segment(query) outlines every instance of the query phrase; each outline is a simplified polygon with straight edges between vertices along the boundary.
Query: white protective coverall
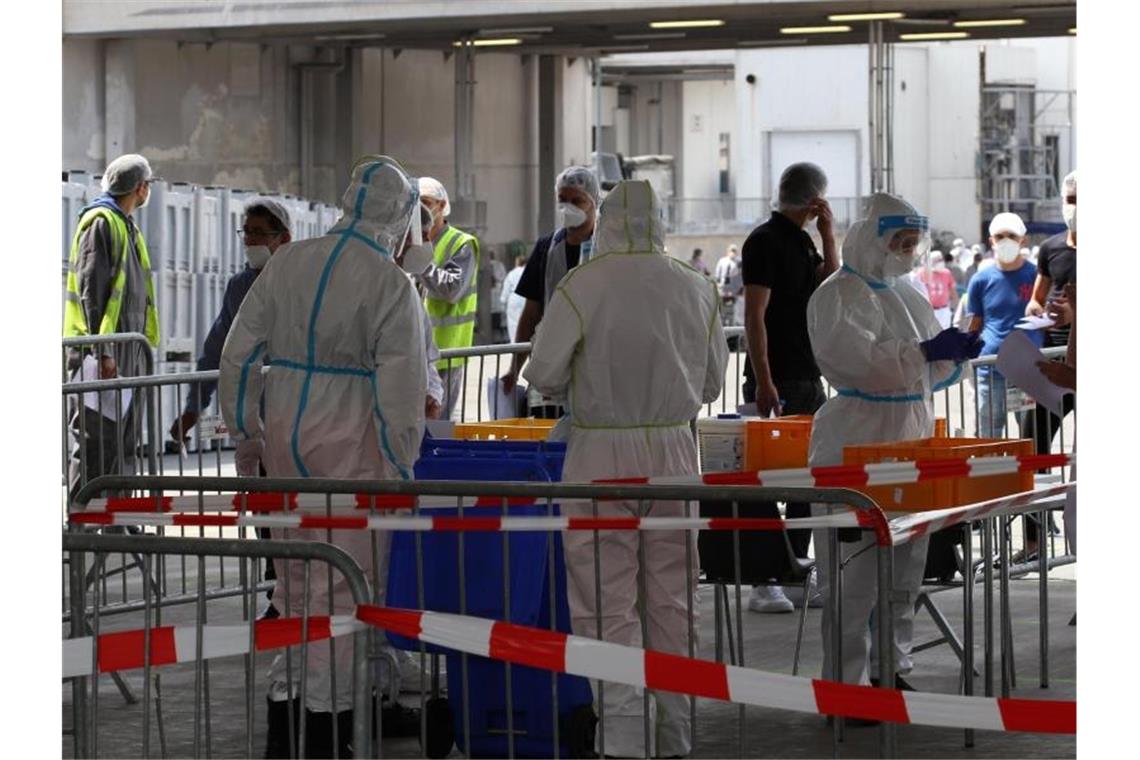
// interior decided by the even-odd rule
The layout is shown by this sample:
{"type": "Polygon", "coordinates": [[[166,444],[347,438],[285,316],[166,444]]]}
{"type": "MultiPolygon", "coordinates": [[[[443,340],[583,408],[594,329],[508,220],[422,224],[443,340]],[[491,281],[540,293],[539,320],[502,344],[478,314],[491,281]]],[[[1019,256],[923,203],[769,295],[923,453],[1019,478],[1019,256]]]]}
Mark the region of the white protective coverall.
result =
{"type": "MultiPolygon", "coordinates": [[[[413,285],[391,258],[403,245],[413,213],[419,209],[417,184],[392,163],[372,158],[356,167],[342,201],[343,216],[326,235],[282,247],[266,266],[245,299],[230,330],[221,356],[219,386],[222,411],[231,435],[239,441],[264,439],[263,465],[269,477],[322,477],[352,479],[410,479],[423,434],[426,367],[423,312],[413,285]],[[263,364],[271,368],[264,378],[264,424],[259,415],[263,364]]],[[[342,577],[334,571],[331,600],[325,565],[314,561],[306,590],[304,562],[292,561],[284,573],[279,562],[275,604],[284,616],[301,616],[307,590],[310,615],[345,614],[354,611],[354,602],[342,577]]],[[[273,529],[273,537],[330,542],[352,554],[372,583],[377,603],[384,603],[390,534],[380,532],[273,529]],[[373,567],[373,545],[379,566],[373,567]]],[[[336,646],[336,704],[332,699],[328,647],[324,642],[309,646],[305,707],[315,712],[339,712],[352,708],[351,644],[336,646]]],[[[271,667],[270,699],[287,699],[285,660],[281,654],[271,667]]],[[[300,678],[300,655],[295,651],[292,663],[295,696],[300,678]]]]}
{"type": "MultiPolygon", "coordinates": [[[[690,425],[702,406],[720,396],[727,360],[727,346],[719,316],[719,295],[712,281],[663,253],[664,230],[659,203],[648,181],[622,181],[601,205],[592,259],[566,274],[547,305],[524,376],[547,397],[567,398],[571,418],[563,480],[585,482],[601,478],[694,474],[698,471],[698,455],[690,425]]],[[[574,633],[617,643],[688,655],[686,573],[691,573],[695,615],[697,560],[695,537],[685,532],[601,531],[599,538],[602,595],[600,632],[596,615],[593,533],[576,531],[564,533],[569,603],[574,633]],[[648,641],[643,642],[637,607],[638,539],[644,547],[648,641]],[[690,542],[692,566],[686,567],[686,539],[690,542]]],[[[608,682],[604,687],[605,754],[619,756],[644,756],[643,699],[640,689],[608,682]]],[[[681,695],[656,693],[657,750],[661,756],[688,755],[692,747],[688,700],[681,695]]],[[[684,516],[682,502],[652,502],[643,509],[635,502],[598,503],[600,515],[684,516]]],[[[593,515],[592,504],[563,503],[564,514],[593,515]]]]}
{"type": "MultiPolygon", "coordinates": [[[[822,283],[808,303],[808,327],[812,348],[822,373],[838,393],[815,413],[809,456],[810,466],[842,465],[844,446],[931,437],[934,426],[932,392],[960,380],[961,367],[947,361],[928,363],[920,344],[942,330],[928,301],[901,276],[891,276],[892,263],[900,275],[910,272],[911,262],[888,262],[887,244],[903,229],[927,231],[929,223],[909,204],[897,196],[873,194],[867,219],[854,223],[842,248],[843,267],[822,283]]],[[[849,683],[869,684],[869,675],[877,676],[877,638],[872,636],[872,614],[877,598],[877,562],[872,539],[865,532],[863,541],[839,544],[843,558],[858,554],[842,571],[842,681],[849,683]]],[[[894,605],[894,628],[896,671],[910,672],[914,597],[920,586],[928,542],[926,537],[894,548],[894,588],[911,592],[910,603],[894,605]]],[[[828,531],[814,531],[815,554],[820,568],[819,581],[825,600],[823,613],[824,678],[833,679],[829,577],[830,542],[828,531]]],[[[826,514],[826,507],[815,505],[815,514],[826,514]]]]}

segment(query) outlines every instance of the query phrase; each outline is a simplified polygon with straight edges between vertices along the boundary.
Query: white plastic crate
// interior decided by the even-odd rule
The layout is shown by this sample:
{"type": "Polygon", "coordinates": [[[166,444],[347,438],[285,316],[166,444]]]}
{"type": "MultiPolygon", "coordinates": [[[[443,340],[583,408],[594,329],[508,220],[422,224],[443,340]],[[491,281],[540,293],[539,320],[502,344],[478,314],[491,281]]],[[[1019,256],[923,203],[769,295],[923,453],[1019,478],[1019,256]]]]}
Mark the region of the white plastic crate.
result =
{"type": "Polygon", "coordinates": [[[151,198],[140,219],[150,254],[152,269],[187,272],[192,271],[194,264],[194,226],[195,222],[193,186],[187,183],[168,183],[154,180],[151,184],[151,198]]]}
{"type": "Polygon", "coordinates": [[[194,246],[192,268],[193,272],[220,272],[223,265],[222,239],[223,235],[223,222],[222,205],[217,188],[195,188],[193,193],[194,215],[193,234],[192,238],[194,246]]]}
{"type": "Polygon", "coordinates": [[[72,240],[78,224],[79,214],[88,201],[88,185],[68,181],[62,183],[62,241],[63,245],[62,260],[65,268],[69,260],[72,240]]]}
{"type": "Polygon", "coordinates": [[[300,240],[309,239],[320,235],[318,215],[311,202],[303,199],[292,198],[289,209],[294,230],[294,240],[300,240]]]}
{"type": "Polygon", "coordinates": [[[197,300],[196,317],[196,356],[200,355],[202,348],[215,319],[221,311],[225,286],[230,276],[220,273],[197,273],[192,276],[196,279],[195,291],[197,300]]]}
{"type": "Polygon", "coordinates": [[[195,332],[197,303],[194,291],[196,283],[192,274],[187,272],[175,272],[163,269],[152,273],[156,280],[156,292],[160,329],[159,357],[163,359],[175,361],[192,360],[199,346],[195,332]]]}
{"type": "Polygon", "coordinates": [[[223,212],[222,216],[223,232],[223,263],[222,272],[229,275],[236,274],[245,266],[245,259],[243,251],[243,242],[237,231],[241,228],[243,212],[245,203],[257,194],[244,190],[227,190],[223,196],[223,212]]]}
{"type": "Polygon", "coordinates": [[[340,217],[340,209],[335,206],[327,204],[318,204],[318,234],[321,235],[327,234],[340,217]]]}

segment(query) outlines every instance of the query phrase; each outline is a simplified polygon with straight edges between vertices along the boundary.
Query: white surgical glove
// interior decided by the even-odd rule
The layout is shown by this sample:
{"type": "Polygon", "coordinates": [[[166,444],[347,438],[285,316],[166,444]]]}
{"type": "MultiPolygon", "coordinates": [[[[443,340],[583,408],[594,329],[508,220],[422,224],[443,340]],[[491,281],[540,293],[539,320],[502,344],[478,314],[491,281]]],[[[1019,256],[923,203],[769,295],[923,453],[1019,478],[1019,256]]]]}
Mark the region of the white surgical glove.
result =
{"type": "Polygon", "coordinates": [[[264,446],[263,440],[259,439],[243,440],[237,444],[235,455],[235,467],[237,475],[243,477],[253,477],[259,475],[259,466],[264,446]]]}

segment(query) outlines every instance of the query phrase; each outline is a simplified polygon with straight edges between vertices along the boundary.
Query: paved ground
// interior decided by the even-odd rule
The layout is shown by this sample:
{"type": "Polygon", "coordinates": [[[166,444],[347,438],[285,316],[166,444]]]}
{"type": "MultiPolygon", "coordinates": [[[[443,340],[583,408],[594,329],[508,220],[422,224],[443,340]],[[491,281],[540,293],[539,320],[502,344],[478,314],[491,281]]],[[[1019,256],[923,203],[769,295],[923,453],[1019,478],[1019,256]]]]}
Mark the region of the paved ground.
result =
{"type": "MultiPolygon", "coordinates": [[[[150,753],[155,756],[247,757],[246,672],[242,657],[211,660],[208,670],[209,741],[204,711],[198,716],[203,729],[195,750],[195,668],[191,665],[170,666],[157,670],[162,730],[152,703],[150,753]]],[[[1050,577],[1050,689],[1039,687],[1036,575],[1013,581],[1011,599],[1013,609],[1017,680],[1014,696],[1029,698],[1075,699],[1076,628],[1066,625],[1075,607],[1075,565],[1055,569],[1050,577]]],[[[898,730],[900,757],[1061,758],[1075,756],[1074,737],[978,732],[974,748],[964,749],[962,731],[911,726],[898,730]]],[[[744,719],[743,755],[749,757],[832,757],[832,733],[820,717],[772,709],[747,708],[744,719]]],[[[142,706],[125,704],[109,677],[100,678],[98,754],[105,757],[142,757],[142,706]]],[[[764,615],[744,612],[746,666],[773,672],[790,673],[797,615],[764,615]]],[[[699,701],[694,757],[740,757],[741,724],[738,706],[707,700],[699,701]]],[[[946,645],[919,653],[911,682],[920,689],[951,694],[958,689],[958,661],[946,645]]],[[[253,756],[262,756],[264,736],[264,672],[270,660],[263,655],[256,660],[253,690],[253,756]]],[[[818,609],[808,610],[801,675],[818,675],[821,657],[818,609]]],[[[874,729],[850,729],[839,754],[849,757],[878,756],[878,732],[874,729]]],[[[713,609],[711,587],[702,588],[701,657],[713,659],[713,609]]],[[[208,621],[219,625],[241,621],[240,603],[232,598],[208,602],[208,621]]],[[[961,630],[961,590],[946,590],[934,597],[955,630],[961,630]]],[[[385,741],[382,749],[385,756],[420,756],[417,739],[385,741]]],[[[134,614],[102,618],[103,632],[139,627],[141,618],[134,614]]],[[[167,608],[162,615],[164,624],[193,622],[193,605],[167,608]]],[[[916,624],[916,642],[935,638],[938,632],[929,616],[921,611],[916,624]]],[[[71,688],[62,684],[62,712],[65,729],[72,724],[71,688]]],[[[125,679],[140,698],[143,690],[141,671],[130,671],[125,679]]],[[[64,735],[61,746],[63,757],[72,756],[72,739],[64,735]]],[[[408,705],[418,704],[419,695],[406,693],[401,698],[408,705]]],[[[978,620],[975,636],[981,658],[982,628],[978,620]]],[[[217,567],[211,563],[206,572],[216,583],[217,567]]],[[[979,587],[975,600],[980,610],[982,596],[979,587]]],[[[231,584],[237,571],[229,568],[231,584]]]]}

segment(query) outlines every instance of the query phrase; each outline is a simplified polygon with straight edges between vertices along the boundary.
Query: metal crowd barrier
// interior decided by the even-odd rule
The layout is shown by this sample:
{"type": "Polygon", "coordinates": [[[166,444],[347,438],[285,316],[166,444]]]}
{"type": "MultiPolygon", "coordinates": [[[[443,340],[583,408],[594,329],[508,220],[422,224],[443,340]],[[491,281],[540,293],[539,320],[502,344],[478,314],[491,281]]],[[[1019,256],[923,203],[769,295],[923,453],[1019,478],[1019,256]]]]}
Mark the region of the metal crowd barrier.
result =
{"type": "MultiPolygon", "coordinates": [[[[161,755],[211,757],[223,745],[234,746],[243,725],[245,757],[255,757],[255,712],[264,706],[257,653],[266,638],[288,638],[288,629],[255,620],[255,584],[244,582],[241,609],[222,612],[240,616],[240,625],[217,627],[212,616],[208,624],[205,578],[207,556],[239,559],[244,581],[253,574],[246,563],[256,558],[303,562],[306,580],[315,561],[324,565],[331,585],[333,569],[341,575],[356,605],[375,602],[368,583],[354,559],[332,544],[95,534],[72,532],[62,534],[63,551],[70,555],[71,623],[69,639],[80,641],[64,648],[64,673],[71,676],[71,733],[74,741],[74,757],[97,757],[103,740],[110,755],[151,757],[152,699],[161,755]],[[143,616],[126,621],[133,629],[105,632],[98,600],[88,600],[85,569],[89,557],[97,567],[115,552],[142,556],[143,616]],[[196,558],[199,574],[195,613],[190,625],[165,626],[157,591],[149,580],[155,558],[173,555],[196,558]],[[128,726],[137,716],[119,719],[113,727],[104,724],[123,711],[100,709],[100,673],[142,668],[141,740],[131,744],[128,726]],[[210,661],[228,648],[243,658],[243,678],[214,678],[223,691],[239,680],[244,684],[240,704],[219,704],[217,688],[211,696],[210,661]],[[185,686],[186,668],[192,668],[192,738],[190,746],[178,746],[187,722],[179,686],[185,686]],[[163,706],[172,714],[169,724],[164,718],[163,706]],[[172,672],[164,682],[159,672],[172,672]]],[[[311,609],[307,593],[301,610],[287,610],[282,614],[297,624],[285,656],[290,698],[306,702],[310,651],[319,645],[314,629],[334,615],[331,602],[327,611],[311,609]],[[293,693],[295,667],[300,669],[299,689],[293,693]],[[308,630],[313,641],[300,634],[308,630]]],[[[373,633],[357,628],[345,646],[351,646],[352,742],[357,757],[370,757],[369,718],[372,714],[368,646],[373,633]]],[[[296,734],[291,717],[288,730],[291,756],[306,743],[306,712],[297,712],[296,734]]],[[[334,713],[337,709],[335,670],[329,691],[334,713]]],[[[340,746],[336,721],[332,721],[332,747],[340,746]]],[[[330,660],[335,659],[334,637],[327,636],[330,660]]]]}
{"type": "MultiPolygon", "coordinates": [[[[880,509],[864,495],[846,489],[780,488],[738,486],[585,485],[525,483],[189,477],[107,476],[88,483],[75,499],[75,519],[107,525],[227,524],[228,528],[273,525],[287,538],[294,529],[308,525],[325,531],[328,542],[343,541],[349,530],[370,530],[373,538],[399,517],[384,513],[408,507],[412,518],[433,516],[438,509],[455,509],[454,517],[437,515],[430,529],[454,535],[459,614],[487,615],[468,606],[469,590],[486,589],[498,581],[490,566],[501,561],[503,621],[510,623],[522,588],[520,577],[545,578],[546,587],[537,609],[548,609],[548,628],[556,629],[559,579],[555,571],[555,548],[568,524],[555,520],[555,505],[580,504],[588,522],[579,526],[593,535],[595,630],[578,632],[592,638],[601,631],[602,585],[600,535],[632,526],[604,522],[607,516],[654,518],[649,508],[661,502],[681,502],[684,515],[646,529],[695,533],[699,528],[684,519],[697,516],[701,501],[715,500],[731,504],[733,518],[749,518],[742,505],[751,502],[810,502],[836,507],[834,516],[802,519],[799,526],[829,531],[833,555],[838,557],[838,531],[841,526],[873,530],[877,538],[879,644],[882,652],[893,652],[891,622],[893,555],[888,526],[880,509]],[[518,566],[521,532],[546,537],[540,565],[518,566]],[[91,501],[102,493],[149,493],[94,520],[90,515],[107,505],[91,501]],[[475,565],[464,548],[482,539],[486,549],[486,531],[502,531],[499,547],[475,565]],[[617,500],[637,505],[636,511],[614,509],[617,500]],[[531,507],[529,514],[517,514],[525,504],[531,507]],[[471,576],[474,567],[484,578],[471,576]]],[[[515,724],[517,711],[526,707],[534,695],[512,693],[511,664],[505,663],[504,725],[477,725],[472,699],[483,699],[492,686],[475,680],[468,654],[458,657],[460,674],[448,692],[451,705],[460,696],[459,734],[473,740],[472,730],[502,738],[506,757],[523,754],[516,746],[528,729],[515,724]]],[[[676,653],[696,657],[698,611],[695,535],[685,541],[686,651],[676,653]]],[[[424,573],[444,556],[425,557],[428,535],[421,526],[413,535],[413,569],[404,568],[416,587],[406,591],[422,610],[433,593],[424,573]]],[[[431,757],[446,756],[438,742],[451,731],[452,713],[440,722],[439,702],[428,702],[421,676],[421,745],[431,757]]],[[[738,652],[743,657],[741,523],[731,524],[738,652]]],[[[552,673],[540,690],[551,696],[552,757],[560,756],[560,730],[581,731],[582,722],[561,724],[558,678],[552,673]]],[[[189,538],[177,544],[178,551],[199,556],[198,607],[204,605],[206,582],[202,574],[204,547],[222,544],[189,538]]],[[[275,541],[225,543],[229,556],[276,556],[275,541]]],[[[594,683],[593,704],[599,708],[598,741],[605,755],[605,680],[594,683]]],[[[166,539],[122,535],[108,545],[111,551],[132,551],[166,539]]],[[[841,651],[841,592],[831,595],[835,652],[841,651]]],[[[746,522],[747,530],[786,530],[796,521],[763,519],[746,522]]],[[[894,725],[882,723],[879,748],[885,757],[894,754],[894,725]]],[[[647,583],[644,544],[640,541],[636,586],[643,600],[647,583]]],[[[72,596],[72,624],[98,613],[98,603],[80,606],[72,596]]],[[[251,572],[241,573],[243,613],[254,600],[251,572]]],[[[693,747],[701,727],[695,698],[688,698],[693,747]]],[[[738,751],[743,757],[747,726],[743,704],[737,717],[738,751]]],[[[882,683],[893,682],[893,657],[883,656],[880,663],[882,683]]],[[[831,564],[829,587],[842,590],[840,564],[831,564]]],[[[644,691],[642,719],[647,737],[650,729],[649,691],[644,691]]],[[[72,563],[73,589],[81,588],[81,563],[72,563]]],[[[378,591],[386,577],[375,562],[372,585],[378,591]]],[[[842,718],[832,728],[836,752],[844,730],[842,718]]],[[[153,591],[147,595],[144,615],[157,608],[153,591]]],[[[644,609],[638,608],[644,643],[648,647],[644,609]]],[[[424,668],[428,649],[421,643],[415,649],[424,668]]],[[[841,680],[840,657],[835,658],[834,680],[841,680]]],[[[438,684],[438,667],[431,680],[438,684]]]]}

